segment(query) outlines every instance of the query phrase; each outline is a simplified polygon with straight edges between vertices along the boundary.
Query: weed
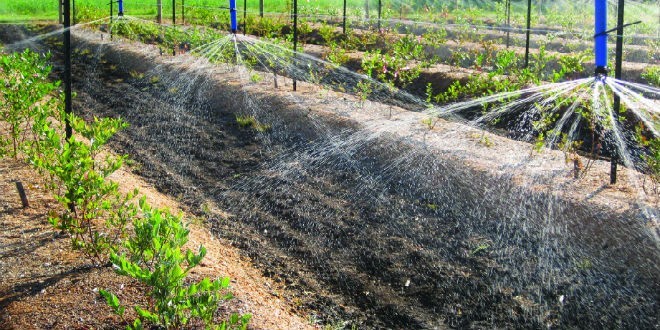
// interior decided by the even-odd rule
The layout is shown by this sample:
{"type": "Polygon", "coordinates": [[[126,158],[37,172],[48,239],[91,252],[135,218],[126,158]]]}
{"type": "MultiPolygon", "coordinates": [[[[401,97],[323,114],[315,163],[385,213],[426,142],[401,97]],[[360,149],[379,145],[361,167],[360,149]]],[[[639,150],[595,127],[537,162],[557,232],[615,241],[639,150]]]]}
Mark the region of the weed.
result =
{"type": "Polygon", "coordinates": [[[246,128],[251,128],[261,133],[269,131],[271,127],[270,125],[260,123],[254,116],[246,115],[236,115],[236,121],[239,127],[246,128]]]}

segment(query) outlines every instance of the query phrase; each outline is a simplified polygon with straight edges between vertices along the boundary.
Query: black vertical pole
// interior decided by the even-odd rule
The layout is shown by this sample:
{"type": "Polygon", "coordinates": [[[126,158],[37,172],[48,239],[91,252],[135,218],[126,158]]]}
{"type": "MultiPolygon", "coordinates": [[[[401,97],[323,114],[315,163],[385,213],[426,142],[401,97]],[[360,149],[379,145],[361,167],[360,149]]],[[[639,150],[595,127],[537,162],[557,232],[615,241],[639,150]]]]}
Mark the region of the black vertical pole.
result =
{"type": "MultiPolygon", "coordinates": [[[[615,53],[615,79],[621,79],[622,72],[622,56],[624,20],[624,0],[619,0],[618,2],[616,46],[615,53]]],[[[616,145],[616,141],[613,142],[613,152],[611,156],[610,184],[615,184],[617,181],[617,173],[618,157],[616,145]]],[[[618,124],[618,114],[620,110],[621,101],[619,96],[614,92],[613,113],[615,124],[618,124]]],[[[612,128],[616,130],[616,127],[612,128]]]]}
{"type": "Polygon", "coordinates": [[[158,24],[162,24],[162,0],[158,0],[157,3],[157,18],[158,24]]]}
{"type": "Polygon", "coordinates": [[[509,48],[510,44],[510,24],[511,4],[511,0],[506,0],[505,8],[506,16],[506,30],[507,28],[506,37],[506,48],[509,48]]]}
{"type": "Polygon", "coordinates": [[[343,33],[345,36],[346,32],[346,28],[347,12],[347,0],[344,0],[343,3],[343,33]]]}
{"type": "Polygon", "coordinates": [[[76,25],[76,11],[75,0],[72,0],[72,25],[76,25]]]}
{"type": "Polygon", "coordinates": [[[264,14],[264,0],[259,0],[259,5],[260,17],[263,18],[264,14]]]}
{"type": "MultiPolygon", "coordinates": [[[[298,32],[297,28],[298,12],[297,0],[293,0],[293,39],[294,63],[295,61],[296,54],[297,48],[297,40],[298,32]]],[[[294,75],[293,84],[293,91],[297,91],[297,81],[294,75]]]]}
{"type": "MultiPolygon", "coordinates": [[[[113,38],[112,28],[113,20],[113,4],[114,0],[110,0],[109,4],[110,6],[110,25],[109,29],[110,37],[111,41],[113,38]]],[[[65,1],[67,0],[63,0],[61,1],[65,1]]]]}
{"type": "Polygon", "coordinates": [[[244,35],[246,35],[247,25],[247,0],[244,0],[243,7],[244,11],[243,14],[243,31],[244,35]]]}
{"type": "Polygon", "coordinates": [[[176,25],[176,0],[172,0],[172,7],[173,5],[172,12],[172,24],[175,25],[176,25]]]}
{"type": "Polygon", "coordinates": [[[65,136],[67,141],[72,137],[72,128],[68,117],[72,112],[72,92],[71,85],[72,81],[71,64],[71,45],[70,26],[71,21],[70,0],[64,0],[63,10],[64,20],[63,26],[64,26],[63,40],[64,60],[64,74],[63,81],[64,85],[65,109],[65,113],[67,117],[65,120],[65,136]]]}
{"type": "Polygon", "coordinates": [[[529,64],[529,50],[530,44],[531,22],[531,0],[528,0],[527,16],[526,37],[526,42],[525,57],[524,68],[527,68],[529,64]]]}
{"type": "Polygon", "coordinates": [[[377,27],[378,25],[378,30],[380,33],[381,27],[381,22],[382,4],[382,0],[378,0],[378,22],[377,27]]]}

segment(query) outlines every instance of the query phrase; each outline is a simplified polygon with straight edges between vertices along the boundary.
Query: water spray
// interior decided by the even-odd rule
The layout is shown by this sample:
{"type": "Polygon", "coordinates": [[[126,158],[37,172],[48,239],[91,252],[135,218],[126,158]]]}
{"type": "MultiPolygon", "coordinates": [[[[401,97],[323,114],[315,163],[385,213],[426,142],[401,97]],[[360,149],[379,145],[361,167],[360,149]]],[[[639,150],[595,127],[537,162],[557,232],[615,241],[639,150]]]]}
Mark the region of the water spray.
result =
{"type": "Polygon", "coordinates": [[[230,19],[231,21],[231,33],[236,34],[238,30],[237,15],[237,13],[236,0],[229,0],[230,19]]]}
{"type": "MultiPolygon", "coordinates": [[[[607,30],[607,0],[595,0],[595,26],[594,45],[595,59],[595,75],[597,79],[603,80],[608,76],[607,62],[608,58],[607,39],[610,32],[616,31],[617,35],[615,66],[615,79],[621,79],[621,72],[623,32],[623,28],[635,24],[641,23],[641,21],[625,24],[623,23],[624,13],[624,0],[618,0],[618,6],[617,25],[614,29],[607,30]]],[[[617,166],[618,158],[615,151],[611,156],[610,184],[615,184],[617,180],[617,166]]],[[[618,114],[620,106],[620,99],[615,93],[613,111],[614,119],[618,122],[618,114]]]]}

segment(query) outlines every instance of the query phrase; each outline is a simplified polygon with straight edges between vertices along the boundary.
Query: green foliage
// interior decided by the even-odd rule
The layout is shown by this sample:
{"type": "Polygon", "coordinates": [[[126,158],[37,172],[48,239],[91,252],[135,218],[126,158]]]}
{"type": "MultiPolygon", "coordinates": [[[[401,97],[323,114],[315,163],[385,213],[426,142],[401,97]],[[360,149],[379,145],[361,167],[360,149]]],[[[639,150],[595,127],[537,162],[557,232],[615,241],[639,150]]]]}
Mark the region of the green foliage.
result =
{"type": "Polygon", "coordinates": [[[254,116],[246,115],[236,115],[236,121],[239,126],[239,127],[246,128],[251,128],[257,131],[262,133],[267,131],[270,130],[270,125],[260,123],[254,116]]]}
{"type": "Polygon", "coordinates": [[[124,235],[124,228],[135,212],[130,202],[135,193],[124,196],[118,192],[118,184],[107,178],[122,166],[125,156],[102,155],[101,149],[115,133],[127,125],[121,120],[108,118],[100,119],[95,118],[91,124],[76,116],[60,113],[59,121],[54,121],[44,117],[38,119],[35,129],[39,137],[38,143],[29,152],[29,160],[35,167],[49,175],[50,179],[49,187],[53,190],[57,201],[64,207],[60,214],[51,214],[49,221],[56,228],[70,235],[73,248],[81,251],[88,257],[100,265],[106,259],[109,252],[116,250],[116,244],[124,235]],[[67,119],[70,123],[72,128],[79,135],[73,135],[68,141],[65,137],[63,124],[67,119]],[[105,229],[100,228],[96,222],[98,218],[106,221],[105,229]]]}
{"type": "Polygon", "coordinates": [[[328,44],[332,43],[335,39],[336,35],[335,31],[335,27],[331,26],[326,23],[324,21],[318,31],[320,36],[326,44],[328,44]]]}
{"type": "Polygon", "coordinates": [[[325,58],[327,61],[336,65],[340,66],[349,61],[349,57],[345,49],[341,47],[335,42],[331,42],[329,45],[330,51],[326,54],[325,58]]]}
{"type": "MultiPolygon", "coordinates": [[[[189,231],[182,221],[182,215],[173,215],[166,209],[151,208],[142,197],[139,203],[140,216],[133,220],[134,234],[123,243],[127,253],[119,255],[113,252],[110,258],[116,268],[118,274],[135,278],[149,288],[150,305],[145,307],[133,306],[139,318],[128,328],[142,328],[144,324],[151,324],[169,329],[183,328],[195,319],[201,320],[207,328],[214,326],[213,317],[220,303],[232,298],[231,294],[227,292],[230,282],[229,278],[217,279],[213,281],[207,278],[195,283],[188,283],[187,276],[191,269],[199,265],[206,254],[206,249],[201,245],[196,252],[183,249],[188,240],[189,231]]],[[[246,329],[251,315],[233,315],[218,328],[235,328],[246,329]]],[[[125,310],[115,295],[107,291],[100,292],[114,312],[123,317],[125,310]]]]}
{"type": "Polygon", "coordinates": [[[642,78],[644,78],[648,83],[648,84],[656,87],[660,87],[660,66],[648,66],[644,71],[642,74],[642,78]]]}
{"type": "Polygon", "coordinates": [[[23,53],[0,54],[0,78],[3,82],[0,86],[0,119],[8,124],[8,135],[0,134],[0,155],[5,154],[17,158],[21,149],[30,141],[26,141],[26,134],[35,117],[41,114],[49,116],[58,103],[59,99],[55,97],[54,92],[60,84],[51,82],[48,77],[53,67],[47,64],[50,54],[44,57],[27,49],[23,53]]]}
{"type": "Polygon", "coordinates": [[[646,163],[648,167],[652,177],[655,183],[660,183],[660,139],[655,138],[648,141],[647,145],[649,149],[649,154],[640,156],[646,163]]]}

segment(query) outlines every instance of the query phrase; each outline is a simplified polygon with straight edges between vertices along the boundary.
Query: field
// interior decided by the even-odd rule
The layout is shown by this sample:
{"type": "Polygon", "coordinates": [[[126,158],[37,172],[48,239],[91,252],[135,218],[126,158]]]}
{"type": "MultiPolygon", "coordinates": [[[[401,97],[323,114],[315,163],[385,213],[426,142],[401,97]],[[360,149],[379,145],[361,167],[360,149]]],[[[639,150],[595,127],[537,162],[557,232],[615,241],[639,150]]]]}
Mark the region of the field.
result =
{"type": "MultiPolygon", "coordinates": [[[[377,21],[377,1],[348,1],[345,29],[341,1],[300,1],[295,35],[291,22],[291,1],[266,1],[262,18],[256,1],[250,0],[243,20],[243,2],[238,0],[239,34],[229,34],[229,12],[210,0],[177,2],[177,25],[172,24],[172,3],[163,4],[163,24],[155,23],[156,6],[126,1],[124,17],[108,18],[109,8],[90,1],[76,0],[76,26],[72,28],[73,115],[66,115],[59,80],[67,66],[56,9],[39,2],[23,0],[0,4],[0,57],[2,128],[0,150],[3,182],[23,181],[35,205],[23,209],[10,188],[3,189],[0,270],[12,279],[0,287],[1,328],[141,327],[200,328],[211,324],[235,328],[392,328],[652,328],[657,326],[660,259],[658,216],[660,161],[658,4],[627,2],[625,16],[643,21],[625,29],[621,80],[595,73],[592,3],[535,1],[527,56],[524,2],[514,1],[507,19],[507,1],[383,1],[381,20],[377,21]],[[18,269],[19,251],[38,251],[27,277],[18,269]],[[168,210],[152,209],[150,204],[183,210],[182,218],[168,210]],[[65,122],[73,126],[73,138],[66,138],[65,122]],[[33,310],[34,321],[20,316],[33,310]],[[80,299],[65,296],[74,291],[80,299]]],[[[609,36],[609,69],[614,69],[614,36],[609,36]]],[[[606,21],[615,26],[617,5],[612,3],[606,21]]]]}

